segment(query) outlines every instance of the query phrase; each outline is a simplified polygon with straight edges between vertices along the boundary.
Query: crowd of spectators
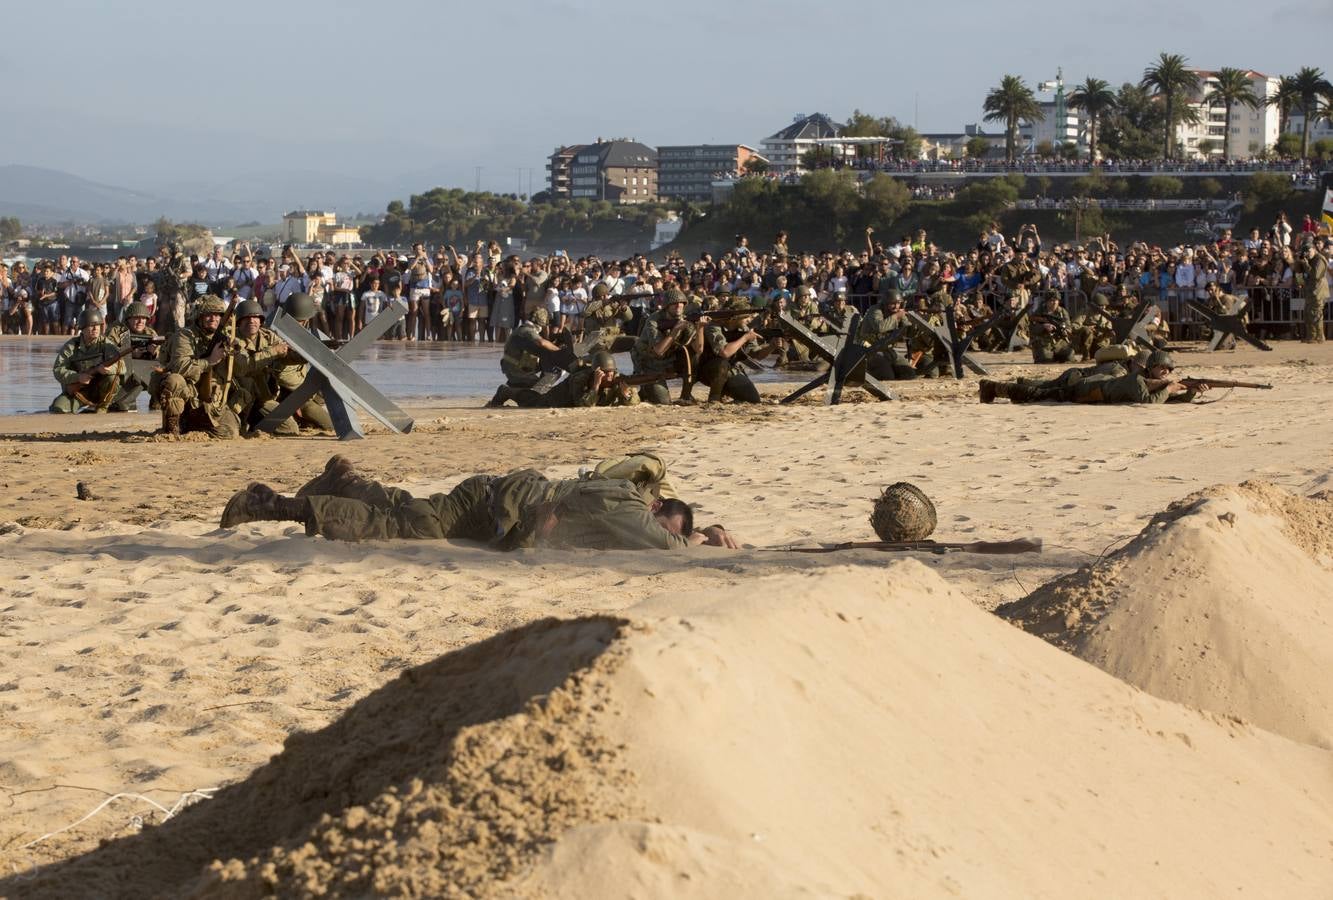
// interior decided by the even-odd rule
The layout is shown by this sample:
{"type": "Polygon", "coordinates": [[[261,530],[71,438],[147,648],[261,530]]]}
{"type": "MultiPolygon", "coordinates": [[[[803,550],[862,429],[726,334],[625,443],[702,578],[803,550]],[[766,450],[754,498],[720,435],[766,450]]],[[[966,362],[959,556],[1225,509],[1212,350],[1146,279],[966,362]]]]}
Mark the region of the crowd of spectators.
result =
{"type": "Polygon", "coordinates": [[[1027,256],[1038,274],[1035,291],[1060,291],[1073,307],[1100,291],[1153,297],[1169,308],[1176,299],[1205,296],[1209,282],[1218,282],[1226,293],[1252,297],[1256,311],[1294,285],[1290,251],[1308,235],[1327,253],[1328,240],[1309,216],[1296,227],[1282,213],[1268,230],[1255,228],[1238,238],[1228,229],[1198,243],[1161,248],[1138,240],[1121,246],[1106,233],[1079,244],[1046,242],[1032,224],[1007,237],[997,223],[980,234],[973,246],[947,250],[930,241],[924,231],[882,243],[868,233],[864,247],[813,252],[788,250],[786,233],[779,233],[770,250],[753,249],[742,234],[731,249],[688,261],[675,254],[660,263],[640,254],[623,260],[572,259],[560,253],[523,259],[481,241],[464,253],[449,245],[429,252],[422,243],[403,253],[350,254],[316,250],[303,256],[286,247],[279,258],[261,258],[245,244],[201,258],[181,256],[165,246],[157,257],[88,265],[74,256],[0,269],[0,308],[7,333],[71,334],[84,305],[97,306],[114,322],[133,299],[143,302],[161,333],[183,326],[190,300],[209,294],[232,300],[257,299],[267,313],[296,291],[311,295],[318,310],[317,324],[332,337],[347,339],[398,298],[407,303],[408,315],[389,335],[389,339],[499,342],[538,305],[549,311],[553,330],[581,333],[584,310],[596,283],[606,284],[612,295],[626,295],[637,320],[652,310],[669,287],[680,287],[696,295],[743,295],[757,308],[788,301],[798,289],[809,289],[820,302],[831,303],[841,296],[864,309],[888,282],[910,298],[943,291],[956,296],[978,293],[992,304],[1007,293],[999,270],[1014,256],[1027,256]]]}

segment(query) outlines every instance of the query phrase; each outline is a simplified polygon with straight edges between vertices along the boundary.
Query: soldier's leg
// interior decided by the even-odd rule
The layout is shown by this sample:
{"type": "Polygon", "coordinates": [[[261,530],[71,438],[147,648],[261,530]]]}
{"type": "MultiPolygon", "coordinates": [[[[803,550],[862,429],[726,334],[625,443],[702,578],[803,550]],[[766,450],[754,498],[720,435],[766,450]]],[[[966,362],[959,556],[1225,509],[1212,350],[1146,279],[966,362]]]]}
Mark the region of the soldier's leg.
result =
{"type": "Polygon", "coordinates": [[[1064,363],[1069,362],[1072,357],[1074,350],[1072,344],[1066,340],[1057,343],[1053,349],[1052,355],[1055,362],[1064,363]]]}
{"type": "Polygon", "coordinates": [[[52,400],[48,408],[49,412],[55,414],[72,414],[77,413],[81,405],[80,402],[66,392],[62,391],[57,397],[52,400]]]}
{"type": "Polygon", "coordinates": [[[747,375],[742,373],[732,375],[725,381],[724,394],[737,402],[756,404],[760,402],[760,396],[756,387],[747,375]]]}
{"type": "Polygon", "coordinates": [[[181,435],[181,422],[188,402],[197,396],[194,386],[179,374],[166,374],[162,379],[158,399],[163,415],[162,432],[181,435]]]}
{"type": "Polygon", "coordinates": [[[649,384],[641,385],[639,389],[640,399],[644,402],[660,405],[669,405],[671,401],[670,392],[664,382],[654,382],[649,384]]]}
{"type": "Polygon", "coordinates": [[[1034,364],[1046,364],[1054,361],[1054,354],[1051,345],[1043,343],[1035,343],[1031,345],[1032,356],[1034,364]]]}
{"type": "Polygon", "coordinates": [[[334,425],[326,406],[322,401],[322,395],[316,395],[301,406],[296,413],[296,418],[303,424],[310,425],[328,431],[334,431],[334,425]]]}
{"type": "Polygon", "coordinates": [[[728,379],[729,367],[724,359],[712,358],[700,366],[697,374],[699,382],[708,386],[709,390],[707,401],[713,403],[720,401],[724,395],[725,387],[728,379]]]}
{"type": "Polygon", "coordinates": [[[890,355],[882,353],[875,353],[867,359],[865,370],[873,378],[880,380],[897,380],[897,368],[894,360],[890,355]]]}
{"type": "Polygon", "coordinates": [[[305,521],[307,534],[318,534],[334,539],[355,541],[393,538],[424,539],[460,538],[485,541],[494,537],[494,524],[490,513],[488,488],[492,480],[489,476],[474,476],[465,480],[446,494],[437,494],[425,499],[410,498],[386,509],[355,499],[317,495],[304,498],[310,507],[305,521]]]}
{"type": "Polygon", "coordinates": [[[137,411],[138,397],[148,386],[134,376],[129,376],[124,381],[109,408],[115,412],[132,412],[137,411]]]}
{"type": "MultiPolygon", "coordinates": [[[[251,429],[279,406],[279,402],[275,400],[267,400],[256,404],[250,422],[251,429]]],[[[274,435],[281,436],[297,436],[301,432],[295,417],[289,417],[272,430],[274,435]]]]}

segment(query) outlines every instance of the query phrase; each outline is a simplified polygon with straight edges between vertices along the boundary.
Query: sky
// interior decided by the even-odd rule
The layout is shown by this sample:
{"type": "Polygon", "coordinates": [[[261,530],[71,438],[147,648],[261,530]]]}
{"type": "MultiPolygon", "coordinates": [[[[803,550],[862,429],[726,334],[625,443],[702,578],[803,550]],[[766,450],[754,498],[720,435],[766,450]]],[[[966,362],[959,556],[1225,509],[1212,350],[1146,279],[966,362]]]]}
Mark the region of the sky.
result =
{"type": "Polygon", "coordinates": [[[1006,74],[1020,75],[1032,86],[1062,69],[1067,85],[1093,74],[1114,84],[1135,80],[1160,51],[1179,53],[1201,69],[1228,65],[1282,75],[1307,64],[1333,71],[1325,50],[1333,27],[1333,0],[1176,4],[1131,0],[1062,12],[1043,2],[893,4],[858,0],[728,0],[507,2],[502,4],[386,0],[356,4],[332,0],[232,0],[207,6],[176,0],[47,0],[6,6],[0,76],[12,131],[0,145],[0,162],[45,166],[104,183],[163,194],[203,184],[261,191],[267,180],[301,173],[316,195],[322,179],[356,182],[368,194],[425,190],[436,185],[524,192],[541,189],[546,158],[557,145],[628,136],[649,144],[758,143],[802,113],[891,115],[924,131],[955,131],[979,119],[984,94],[1006,74]]]}

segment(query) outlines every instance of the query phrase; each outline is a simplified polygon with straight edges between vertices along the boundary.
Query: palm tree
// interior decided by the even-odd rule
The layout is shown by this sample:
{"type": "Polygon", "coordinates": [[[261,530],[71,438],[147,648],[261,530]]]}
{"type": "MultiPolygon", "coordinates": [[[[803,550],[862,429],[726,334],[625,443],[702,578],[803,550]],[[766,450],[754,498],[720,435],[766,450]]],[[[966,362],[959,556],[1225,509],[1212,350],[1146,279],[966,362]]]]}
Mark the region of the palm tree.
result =
{"type": "Polygon", "coordinates": [[[1257,108],[1261,101],[1252,88],[1248,74],[1244,71],[1235,68],[1223,67],[1215,74],[1216,85],[1203,99],[1210,105],[1223,105],[1225,109],[1225,127],[1223,143],[1223,158],[1226,162],[1231,159],[1230,146],[1233,109],[1237,106],[1244,106],[1252,110],[1257,108]]]}
{"type": "Polygon", "coordinates": [[[1044,114],[1032,91],[1019,76],[1005,75],[999,86],[989,92],[983,103],[984,121],[1004,121],[1006,126],[1006,157],[1009,162],[1014,161],[1018,123],[1022,120],[1033,122],[1044,120],[1044,114]]]}
{"type": "Polygon", "coordinates": [[[1291,111],[1298,101],[1296,88],[1294,80],[1291,76],[1282,76],[1275,92],[1264,101],[1266,105],[1276,107],[1279,112],[1279,134],[1286,133],[1291,111]]]}
{"type": "Polygon", "coordinates": [[[1308,66],[1300,69],[1292,78],[1292,86],[1295,96],[1296,104],[1301,108],[1303,115],[1303,126],[1301,146],[1301,158],[1307,158],[1309,154],[1309,132],[1313,121],[1321,116],[1321,109],[1327,98],[1333,91],[1333,85],[1326,79],[1322,70],[1308,66]]]}
{"type": "Polygon", "coordinates": [[[1145,69],[1140,86],[1163,98],[1165,115],[1164,158],[1171,159],[1172,155],[1176,122],[1181,117],[1178,106],[1182,96],[1198,92],[1200,81],[1198,75],[1188,67],[1186,58],[1178,54],[1169,54],[1162,52],[1155,64],[1145,69]]]}
{"type": "Polygon", "coordinates": [[[1087,116],[1088,124],[1089,161],[1095,163],[1097,159],[1097,131],[1101,116],[1114,110],[1117,105],[1117,97],[1107,81],[1089,76],[1084,83],[1075,87],[1068,97],[1067,102],[1070,107],[1083,110],[1087,116]]]}

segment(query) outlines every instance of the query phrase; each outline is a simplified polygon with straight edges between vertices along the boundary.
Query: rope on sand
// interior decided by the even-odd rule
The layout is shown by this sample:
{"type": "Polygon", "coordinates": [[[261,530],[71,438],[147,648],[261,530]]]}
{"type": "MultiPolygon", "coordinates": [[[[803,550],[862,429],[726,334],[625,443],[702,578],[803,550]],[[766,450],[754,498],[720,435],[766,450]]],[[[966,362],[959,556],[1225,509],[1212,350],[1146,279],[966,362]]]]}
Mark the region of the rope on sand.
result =
{"type": "MultiPolygon", "coordinates": [[[[124,798],[134,799],[149,804],[163,813],[162,821],[166,822],[197,799],[210,800],[220,788],[215,787],[197,789],[182,793],[174,805],[169,808],[146,796],[137,793],[125,792],[115,794],[102,801],[98,806],[74,822],[56,830],[43,835],[17,848],[15,852],[26,850],[42,842],[72,829],[95,817],[115,801],[124,798]]],[[[130,818],[129,825],[139,831],[144,824],[141,816],[135,815],[130,818]]]]}

